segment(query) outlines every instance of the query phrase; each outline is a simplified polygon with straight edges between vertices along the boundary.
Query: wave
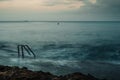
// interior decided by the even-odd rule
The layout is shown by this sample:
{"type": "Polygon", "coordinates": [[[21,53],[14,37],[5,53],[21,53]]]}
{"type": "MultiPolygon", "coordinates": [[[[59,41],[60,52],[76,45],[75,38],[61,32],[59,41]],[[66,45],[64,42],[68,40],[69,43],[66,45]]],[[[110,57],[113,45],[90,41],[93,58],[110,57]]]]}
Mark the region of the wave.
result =
{"type": "MultiPolygon", "coordinates": [[[[58,52],[58,56],[59,54],[59,50],[61,54],[61,50],[64,54],[65,53],[70,56],[74,56],[78,55],[82,56],[81,55],[89,54],[87,56],[88,59],[92,59],[93,56],[93,59],[99,59],[110,57],[114,59],[114,57],[117,59],[119,59],[120,55],[120,44],[111,44],[113,43],[109,44],[83,44],[75,43],[77,44],[70,43],[66,44],[68,43],[48,43],[46,44],[41,45],[41,44],[35,46],[35,44],[33,48],[35,47],[36,51],[44,52],[48,51],[49,52],[51,51],[58,52]]],[[[10,51],[17,52],[13,50],[15,50],[17,45],[13,43],[0,43],[0,49],[3,50],[8,51],[6,50],[10,51]]]]}
{"type": "MultiPolygon", "coordinates": [[[[35,53],[36,53],[37,58],[43,59],[56,60],[66,60],[75,61],[73,60],[80,61],[90,60],[95,61],[120,61],[120,44],[110,43],[104,44],[106,43],[102,44],[88,44],[72,43],[66,43],[62,42],[58,43],[48,42],[50,43],[45,43],[33,44],[35,43],[30,44],[30,45],[35,53]]],[[[18,43],[4,42],[0,42],[0,51],[2,51],[2,53],[0,53],[1,58],[2,57],[6,57],[3,55],[7,55],[11,58],[14,54],[14,58],[16,57],[17,59],[17,44],[20,44],[18,43]]],[[[29,58],[29,57],[27,54],[26,56],[29,58]]]]}

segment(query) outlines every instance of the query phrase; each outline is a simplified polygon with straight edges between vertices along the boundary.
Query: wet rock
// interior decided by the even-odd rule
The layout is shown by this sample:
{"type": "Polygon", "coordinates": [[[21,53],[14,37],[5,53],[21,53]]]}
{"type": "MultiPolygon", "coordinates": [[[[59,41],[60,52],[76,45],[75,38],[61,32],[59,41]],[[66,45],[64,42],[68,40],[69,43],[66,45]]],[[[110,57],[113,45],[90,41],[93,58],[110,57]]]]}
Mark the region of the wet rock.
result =
{"type": "Polygon", "coordinates": [[[35,71],[28,70],[26,67],[21,68],[14,66],[16,67],[2,66],[1,64],[0,69],[0,80],[101,80],[99,79],[98,79],[91,75],[90,74],[86,75],[83,74],[78,72],[75,73],[62,76],[57,76],[50,73],[49,72],[35,71]]]}

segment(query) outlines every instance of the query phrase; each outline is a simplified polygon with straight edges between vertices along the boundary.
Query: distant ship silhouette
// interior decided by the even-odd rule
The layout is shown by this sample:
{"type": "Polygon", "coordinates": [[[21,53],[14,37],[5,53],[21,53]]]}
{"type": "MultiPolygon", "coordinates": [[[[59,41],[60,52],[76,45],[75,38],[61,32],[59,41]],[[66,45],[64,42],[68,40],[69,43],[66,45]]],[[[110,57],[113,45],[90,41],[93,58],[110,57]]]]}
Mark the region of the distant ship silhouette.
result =
{"type": "Polygon", "coordinates": [[[24,20],[24,22],[30,22],[28,20],[24,20]]]}

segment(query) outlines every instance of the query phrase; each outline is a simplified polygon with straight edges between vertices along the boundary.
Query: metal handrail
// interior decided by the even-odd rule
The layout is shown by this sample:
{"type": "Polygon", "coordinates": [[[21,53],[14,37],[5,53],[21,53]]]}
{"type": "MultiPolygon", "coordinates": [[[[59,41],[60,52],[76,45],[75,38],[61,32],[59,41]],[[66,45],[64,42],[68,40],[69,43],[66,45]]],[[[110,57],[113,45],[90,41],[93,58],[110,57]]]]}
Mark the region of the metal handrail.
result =
{"type": "Polygon", "coordinates": [[[18,54],[19,59],[20,57],[24,58],[25,57],[24,54],[25,54],[24,51],[27,51],[28,55],[33,55],[35,59],[36,57],[36,56],[34,52],[32,50],[28,45],[19,45],[17,46],[18,54]]]}

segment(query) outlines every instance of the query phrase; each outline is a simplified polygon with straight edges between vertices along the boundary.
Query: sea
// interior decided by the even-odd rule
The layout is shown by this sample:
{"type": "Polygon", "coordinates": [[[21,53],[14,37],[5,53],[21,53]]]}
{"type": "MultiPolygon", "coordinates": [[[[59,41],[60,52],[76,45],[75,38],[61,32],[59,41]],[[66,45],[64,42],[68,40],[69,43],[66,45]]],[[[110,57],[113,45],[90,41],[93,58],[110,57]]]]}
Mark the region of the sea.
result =
{"type": "Polygon", "coordinates": [[[53,74],[58,75],[63,75],[76,72],[80,72],[86,74],[90,74],[99,78],[106,78],[109,80],[120,80],[120,28],[120,21],[0,21],[0,65],[12,66],[27,67],[27,68],[35,71],[39,71],[50,72],[53,74]],[[22,52],[20,52],[20,56],[18,58],[18,45],[28,45],[32,51],[33,51],[36,56],[36,58],[35,59],[31,52],[30,56],[27,51],[23,49],[24,54],[24,58],[22,58],[22,52]]]}

